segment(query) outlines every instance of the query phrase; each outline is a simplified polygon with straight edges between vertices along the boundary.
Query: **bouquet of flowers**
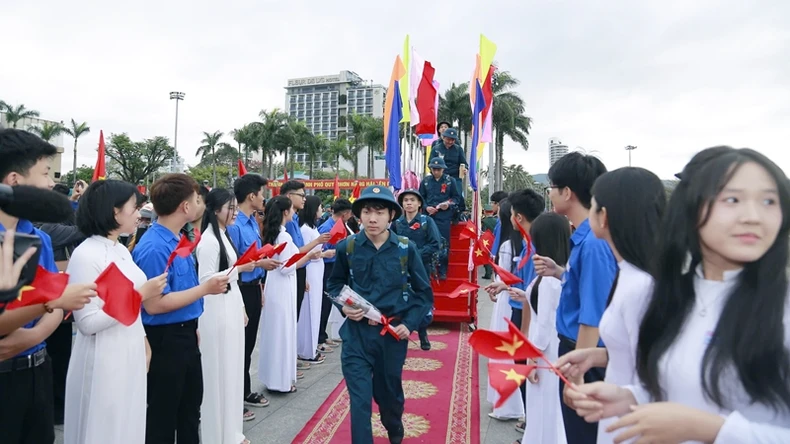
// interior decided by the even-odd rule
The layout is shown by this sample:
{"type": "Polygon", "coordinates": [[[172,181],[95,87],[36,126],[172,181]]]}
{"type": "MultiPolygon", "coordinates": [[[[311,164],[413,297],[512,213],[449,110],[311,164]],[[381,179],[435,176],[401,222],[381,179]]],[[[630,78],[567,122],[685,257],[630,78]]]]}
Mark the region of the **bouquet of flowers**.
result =
{"type": "Polygon", "coordinates": [[[384,316],[378,309],[363,297],[346,285],[344,285],[338,296],[333,296],[327,293],[325,293],[332,301],[343,306],[347,306],[354,309],[360,309],[364,312],[364,317],[372,321],[382,324],[381,335],[388,333],[398,340],[400,340],[398,335],[390,324],[393,318],[384,316]]]}

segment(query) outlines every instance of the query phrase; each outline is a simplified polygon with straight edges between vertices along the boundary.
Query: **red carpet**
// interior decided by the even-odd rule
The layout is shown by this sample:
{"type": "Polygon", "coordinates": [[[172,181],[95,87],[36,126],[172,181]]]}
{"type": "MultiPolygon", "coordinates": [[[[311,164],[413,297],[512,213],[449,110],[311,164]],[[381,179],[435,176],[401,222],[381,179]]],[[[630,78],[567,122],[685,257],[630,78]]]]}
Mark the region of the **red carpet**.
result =
{"type": "MultiPolygon", "coordinates": [[[[405,433],[404,443],[476,444],[480,442],[479,419],[478,357],[468,345],[469,331],[460,324],[440,325],[429,328],[429,336],[433,346],[431,351],[422,351],[417,344],[411,342],[403,373],[405,401],[404,425],[405,433]]],[[[341,382],[296,437],[293,442],[315,444],[351,442],[350,427],[349,399],[345,384],[341,382]]],[[[377,406],[374,401],[373,427],[375,443],[388,443],[386,431],[379,421],[377,406]]]]}

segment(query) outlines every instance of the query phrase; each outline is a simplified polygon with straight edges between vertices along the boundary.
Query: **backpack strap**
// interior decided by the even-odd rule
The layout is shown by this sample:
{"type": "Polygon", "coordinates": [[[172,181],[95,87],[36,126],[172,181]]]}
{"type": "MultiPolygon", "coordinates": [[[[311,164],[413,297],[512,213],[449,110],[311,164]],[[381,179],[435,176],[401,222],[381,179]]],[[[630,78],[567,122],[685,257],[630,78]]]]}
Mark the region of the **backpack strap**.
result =
{"type": "MultiPolygon", "coordinates": [[[[356,234],[347,237],[346,248],[346,254],[348,260],[352,255],[354,250],[356,234]]],[[[354,273],[352,265],[350,259],[348,261],[349,274],[351,279],[351,283],[353,284],[354,278],[354,273]]]]}
{"type": "Polygon", "coordinates": [[[408,237],[402,236],[398,236],[399,246],[399,257],[401,266],[402,282],[403,290],[405,293],[408,289],[408,253],[409,241],[408,237]]]}

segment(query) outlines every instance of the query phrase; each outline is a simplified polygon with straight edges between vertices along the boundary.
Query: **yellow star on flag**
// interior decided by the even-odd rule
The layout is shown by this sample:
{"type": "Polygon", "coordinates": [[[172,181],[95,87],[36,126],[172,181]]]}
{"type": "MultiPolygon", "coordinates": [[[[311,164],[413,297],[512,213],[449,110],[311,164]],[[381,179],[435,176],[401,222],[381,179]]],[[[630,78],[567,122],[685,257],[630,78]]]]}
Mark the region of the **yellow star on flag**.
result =
{"type": "Polygon", "coordinates": [[[475,252],[475,255],[478,256],[478,257],[483,255],[483,253],[481,249],[477,249],[475,252]]]}
{"type": "Polygon", "coordinates": [[[506,352],[511,356],[514,356],[517,350],[523,345],[524,345],[524,341],[519,340],[517,336],[514,334],[512,343],[505,341],[501,341],[502,345],[501,345],[494,350],[506,352]]]}
{"type": "Polygon", "coordinates": [[[483,241],[482,239],[483,245],[484,243],[484,246],[488,247],[489,245],[489,241],[488,239],[484,239],[483,241]]]}
{"type": "Polygon", "coordinates": [[[469,290],[467,289],[463,289],[458,292],[461,294],[465,294],[469,292],[469,290]]]}
{"type": "Polygon", "coordinates": [[[512,368],[507,371],[501,370],[500,371],[500,372],[506,375],[506,380],[511,381],[515,381],[519,386],[523,383],[526,378],[526,377],[518,373],[512,368]]]}
{"type": "Polygon", "coordinates": [[[20,301],[22,300],[23,294],[24,292],[33,290],[36,288],[35,287],[27,285],[28,286],[24,286],[20,289],[19,294],[17,300],[20,301]]]}

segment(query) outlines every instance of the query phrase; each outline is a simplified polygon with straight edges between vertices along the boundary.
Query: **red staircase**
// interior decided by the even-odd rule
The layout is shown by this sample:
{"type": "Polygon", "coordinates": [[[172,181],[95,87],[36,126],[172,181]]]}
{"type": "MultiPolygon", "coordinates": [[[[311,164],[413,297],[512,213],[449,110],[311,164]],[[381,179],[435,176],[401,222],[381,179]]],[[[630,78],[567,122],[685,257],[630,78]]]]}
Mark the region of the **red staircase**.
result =
{"type": "Polygon", "coordinates": [[[470,241],[459,239],[462,228],[458,225],[451,225],[451,234],[447,281],[432,281],[432,287],[434,294],[434,322],[465,322],[475,326],[477,322],[477,293],[469,293],[468,297],[449,298],[448,295],[460,285],[465,282],[477,283],[477,270],[468,271],[470,241]]]}

